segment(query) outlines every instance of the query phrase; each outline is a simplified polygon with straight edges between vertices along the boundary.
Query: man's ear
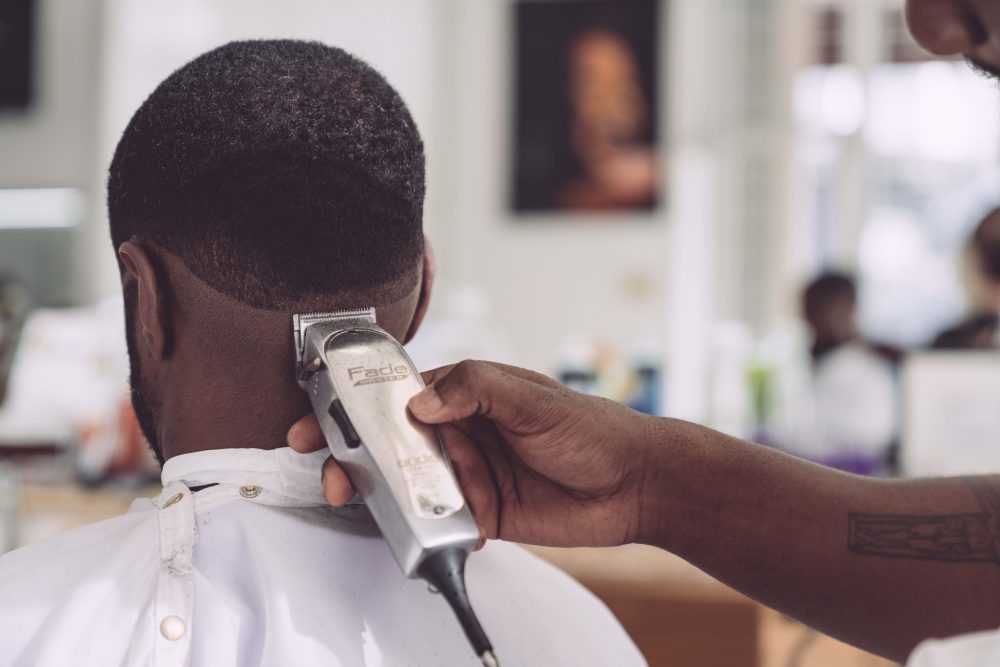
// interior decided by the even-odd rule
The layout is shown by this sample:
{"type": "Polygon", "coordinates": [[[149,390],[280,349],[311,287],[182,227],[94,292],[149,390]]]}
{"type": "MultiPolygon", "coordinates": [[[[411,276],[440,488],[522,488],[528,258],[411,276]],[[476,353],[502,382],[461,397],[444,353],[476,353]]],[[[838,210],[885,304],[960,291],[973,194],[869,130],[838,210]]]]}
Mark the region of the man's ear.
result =
{"type": "Polygon", "coordinates": [[[134,239],[121,243],[118,254],[125,270],[122,276],[123,288],[127,288],[127,283],[134,280],[137,291],[137,303],[136,307],[140,337],[150,356],[159,362],[167,356],[170,337],[168,300],[165,289],[147,250],[134,239]]]}
{"type": "Polygon", "coordinates": [[[424,250],[422,276],[417,305],[412,319],[403,341],[404,344],[408,343],[416,333],[426,314],[429,304],[436,271],[435,255],[429,239],[424,235],[424,250]]]}

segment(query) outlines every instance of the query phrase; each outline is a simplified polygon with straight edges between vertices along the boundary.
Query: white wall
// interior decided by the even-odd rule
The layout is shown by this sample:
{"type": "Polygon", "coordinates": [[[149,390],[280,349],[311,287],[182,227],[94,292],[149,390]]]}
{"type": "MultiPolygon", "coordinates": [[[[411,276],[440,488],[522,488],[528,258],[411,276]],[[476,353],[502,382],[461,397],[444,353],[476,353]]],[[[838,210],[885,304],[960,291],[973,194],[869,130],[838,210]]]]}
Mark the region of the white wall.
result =
{"type": "Polygon", "coordinates": [[[94,125],[96,121],[100,71],[99,67],[101,16],[100,3],[82,3],[75,0],[43,0],[38,3],[36,22],[36,88],[34,104],[27,112],[0,112],[0,188],[57,187],[90,188],[94,156],[94,125]]]}
{"type": "MultiPolygon", "coordinates": [[[[97,148],[94,129],[98,124],[101,76],[102,1],[80,3],[75,0],[42,0],[37,4],[34,75],[35,92],[33,102],[27,110],[0,113],[0,188],[74,188],[85,194],[87,211],[94,207],[101,196],[94,180],[97,148]]],[[[60,230],[21,230],[17,232],[16,250],[36,248],[34,263],[57,260],[64,264],[54,271],[55,280],[64,280],[72,274],[86,272],[91,259],[68,250],[73,240],[83,238],[95,223],[89,217],[82,220],[80,229],[60,230]],[[44,249],[37,244],[49,244],[44,249]]],[[[64,289],[52,289],[42,297],[73,301],[90,297],[82,281],[73,281],[64,289]]]]}

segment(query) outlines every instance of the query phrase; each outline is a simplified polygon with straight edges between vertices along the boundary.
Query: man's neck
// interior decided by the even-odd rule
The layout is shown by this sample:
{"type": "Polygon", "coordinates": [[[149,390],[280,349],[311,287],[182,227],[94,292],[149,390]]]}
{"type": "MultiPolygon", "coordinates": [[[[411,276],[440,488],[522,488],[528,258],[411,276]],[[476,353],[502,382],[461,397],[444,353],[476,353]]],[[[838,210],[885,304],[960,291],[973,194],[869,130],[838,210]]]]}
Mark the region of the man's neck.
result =
{"type": "MultiPolygon", "coordinates": [[[[159,399],[158,424],[160,442],[165,458],[205,449],[242,448],[274,449],[285,446],[288,428],[311,410],[307,396],[296,384],[291,312],[251,308],[205,285],[174,257],[165,261],[173,292],[170,312],[173,332],[171,353],[156,381],[156,393],[159,399]]],[[[376,304],[379,324],[395,337],[404,337],[414,316],[420,285],[415,285],[407,296],[386,305],[376,304]]],[[[303,310],[332,310],[346,308],[347,304],[321,300],[301,305],[303,310]]]]}
{"type": "Polygon", "coordinates": [[[207,449],[236,448],[272,449],[285,446],[285,435],[289,427],[310,410],[308,399],[295,382],[293,353],[287,340],[267,340],[248,332],[248,342],[228,350],[203,349],[197,340],[179,341],[170,379],[162,397],[160,416],[161,443],[167,456],[207,449]]]}

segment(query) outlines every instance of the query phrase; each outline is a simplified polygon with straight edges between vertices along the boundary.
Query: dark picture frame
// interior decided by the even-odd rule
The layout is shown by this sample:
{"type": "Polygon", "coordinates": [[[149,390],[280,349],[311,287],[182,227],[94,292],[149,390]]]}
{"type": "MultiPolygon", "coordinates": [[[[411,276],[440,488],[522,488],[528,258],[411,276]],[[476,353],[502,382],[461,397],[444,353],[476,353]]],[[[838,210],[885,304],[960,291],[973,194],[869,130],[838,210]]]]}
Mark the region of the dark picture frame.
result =
{"type": "Polygon", "coordinates": [[[660,176],[659,24],[661,7],[659,0],[519,0],[514,3],[513,136],[510,165],[510,206],[517,213],[651,211],[662,203],[662,184],[660,176]]]}
{"type": "Polygon", "coordinates": [[[4,0],[0,5],[0,111],[10,110],[19,111],[27,109],[33,100],[34,92],[35,17],[36,11],[35,0],[4,0]]]}

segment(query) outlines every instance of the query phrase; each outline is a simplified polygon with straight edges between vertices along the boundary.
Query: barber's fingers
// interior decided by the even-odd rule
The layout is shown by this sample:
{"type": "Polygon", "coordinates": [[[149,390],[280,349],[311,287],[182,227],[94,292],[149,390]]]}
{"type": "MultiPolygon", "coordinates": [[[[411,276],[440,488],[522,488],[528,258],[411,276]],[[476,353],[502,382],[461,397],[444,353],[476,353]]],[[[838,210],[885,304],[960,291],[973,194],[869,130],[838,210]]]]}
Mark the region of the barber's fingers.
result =
{"type": "Polygon", "coordinates": [[[517,368],[515,373],[494,364],[478,361],[463,361],[436,377],[430,385],[410,400],[409,408],[415,417],[426,423],[437,424],[461,420],[477,414],[487,417],[506,429],[516,430],[536,425],[546,406],[550,404],[554,388],[550,379],[541,384],[534,373],[517,368]]]}
{"type": "MultiPolygon", "coordinates": [[[[326,442],[315,415],[311,412],[291,426],[286,438],[290,447],[299,453],[309,453],[326,448],[326,442]]],[[[491,367],[518,378],[545,386],[554,387],[560,386],[558,382],[541,374],[528,370],[512,366],[490,362],[463,362],[491,367]]],[[[455,369],[457,365],[450,365],[423,373],[424,381],[430,384],[448,375],[455,369]]]]}
{"type": "MultiPolygon", "coordinates": [[[[347,476],[331,456],[324,463],[322,470],[322,485],[324,497],[331,505],[339,507],[347,504],[356,494],[347,476]]],[[[287,435],[287,440],[290,447],[300,453],[310,453],[326,448],[326,442],[315,415],[311,413],[294,423],[287,435]]]]}
{"type": "Polygon", "coordinates": [[[286,437],[289,446],[294,450],[300,453],[309,453],[326,448],[326,442],[315,415],[311,412],[291,426],[286,437]]]}
{"type": "Polygon", "coordinates": [[[491,434],[489,429],[477,428],[485,425],[487,421],[474,419],[457,424],[450,424],[440,427],[440,433],[454,471],[469,507],[479,527],[481,538],[494,538],[499,534],[499,505],[504,486],[501,477],[505,471],[498,460],[501,455],[497,444],[495,431],[491,434]]]}
{"type": "Polygon", "coordinates": [[[331,456],[324,463],[322,471],[322,484],[324,497],[332,506],[341,507],[347,504],[355,496],[355,491],[343,470],[331,456]]]}
{"type": "MultiPolygon", "coordinates": [[[[564,386],[554,379],[540,373],[519,367],[496,362],[478,361],[467,361],[462,363],[490,366],[522,379],[550,387],[559,387],[564,386]]],[[[452,364],[431,370],[422,372],[422,376],[426,384],[431,384],[449,374],[459,364],[452,364]]]]}

